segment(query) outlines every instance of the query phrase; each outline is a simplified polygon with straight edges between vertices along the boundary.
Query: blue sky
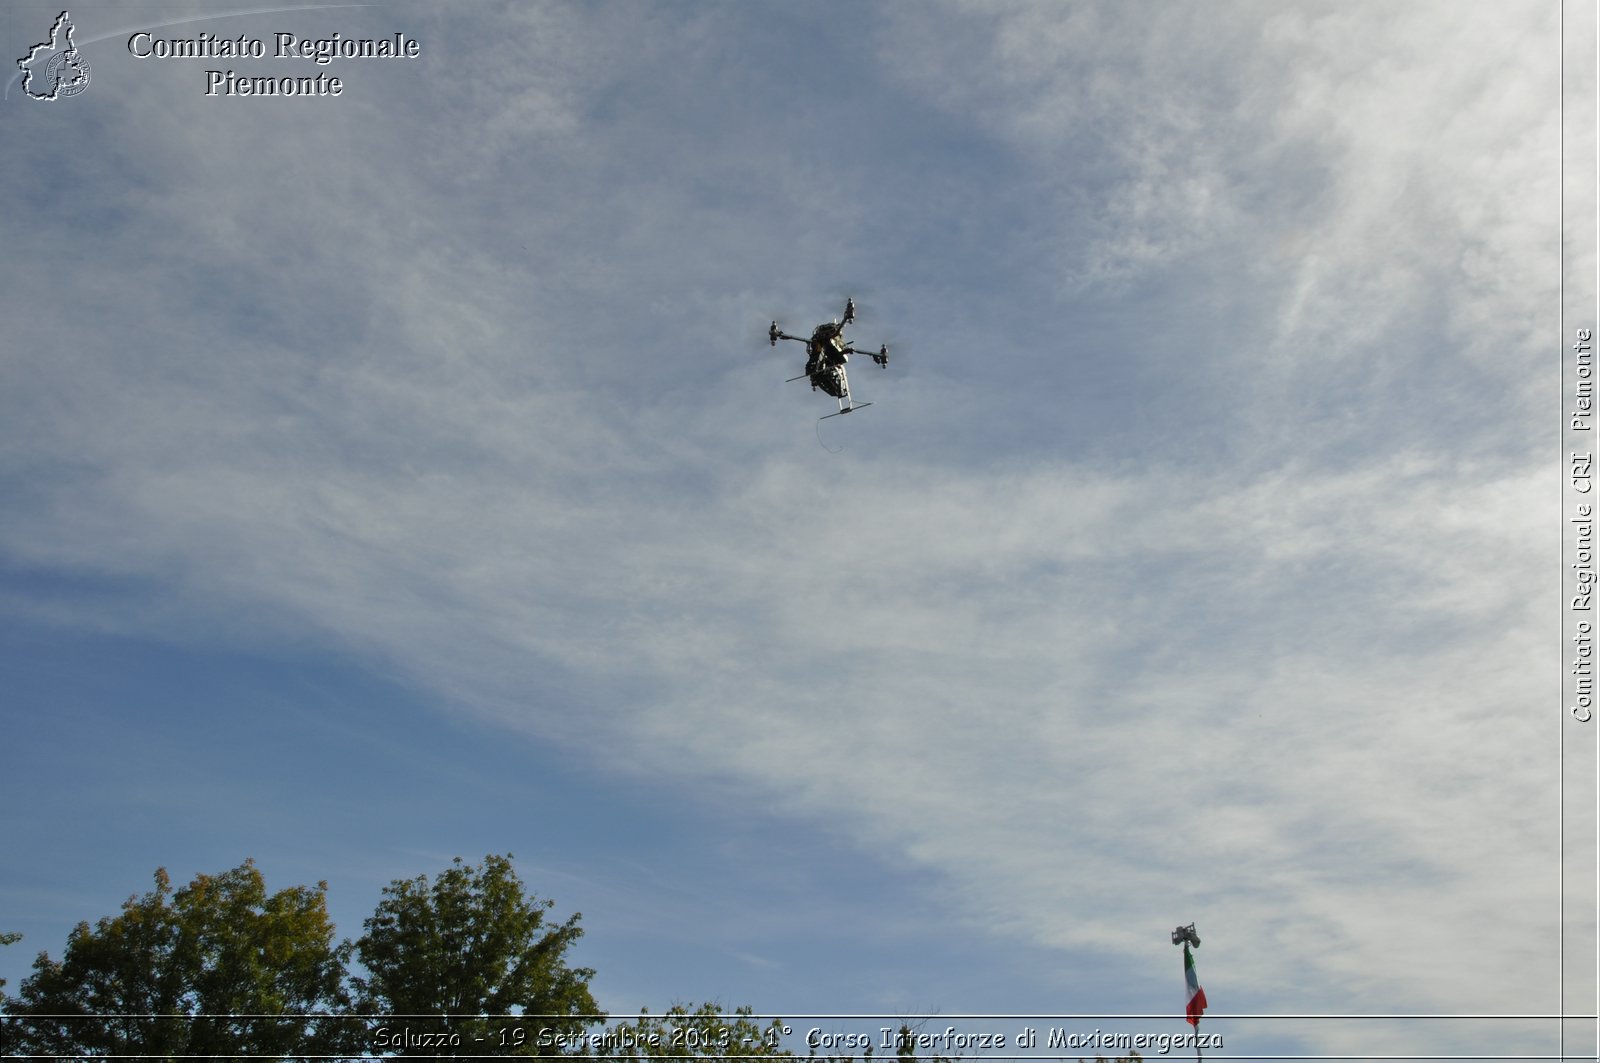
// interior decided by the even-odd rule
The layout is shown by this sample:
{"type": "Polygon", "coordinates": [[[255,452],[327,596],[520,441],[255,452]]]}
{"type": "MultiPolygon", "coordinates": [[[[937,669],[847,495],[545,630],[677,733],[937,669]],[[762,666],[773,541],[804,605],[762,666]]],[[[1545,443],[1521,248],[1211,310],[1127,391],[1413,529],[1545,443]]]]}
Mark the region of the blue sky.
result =
{"type": "MultiPolygon", "coordinates": [[[[1193,919],[1212,1009],[1229,1013],[1551,1012],[1556,1006],[1556,731],[1540,712],[1560,663],[1543,582],[1557,548],[1549,333],[1557,297],[1557,4],[1311,3],[470,3],[239,13],[215,3],[72,8],[93,83],[72,99],[0,103],[7,251],[0,269],[0,664],[8,846],[0,872],[0,927],[27,934],[0,957],[10,987],[79,920],[109,914],[163,865],[179,880],[255,857],[274,887],[328,879],[335,920],[353,937],[387,881],[510,850],[532,889],[585,916],[581,960],[613,1012],[711,998],[768,1012],[1171,1013],[1121,1029],[1181,1031],[1181,965],[1168,931],[1193,919]],[[127,35],[411,36],[416,61],[135,59],[127,35]],[[851,367],[861,415],[816,423],[831,403],[796,382],[798,348],[768,349],[767,321],[801,332],[838,311],[856,295],[858,336],[908,357],[851,367]],[[338,99],[206,98],[205,69],[342,77],[338,99]]],[[[1418,1024],[1394,1027],[1217,1020],[1232,1053],[1541,1051],[1549,1027],[1418,1024]]],[[[0,17],[10,55],[38,41],[60,9],[15,2],[0,17]]]]}

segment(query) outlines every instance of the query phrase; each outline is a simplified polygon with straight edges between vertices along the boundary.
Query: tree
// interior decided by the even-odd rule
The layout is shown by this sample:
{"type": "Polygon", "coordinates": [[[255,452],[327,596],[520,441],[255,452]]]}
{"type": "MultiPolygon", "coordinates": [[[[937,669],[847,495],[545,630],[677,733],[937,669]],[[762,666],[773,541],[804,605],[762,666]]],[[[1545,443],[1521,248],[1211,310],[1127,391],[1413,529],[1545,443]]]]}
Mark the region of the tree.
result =
{"type": "MultiPolygon", "coordinates": [[[[21,933],[11,932],[0,932],[0,946],[4,946],[13,944],[22,938],[21,933]]],[[[0,990],[6,985],[6,979],[0,979],[0,990]]],[[[5,994],[0,991],[0,1001],[5,1000],[5,994]]]]}
{"type": "Polygon", "coordinates": [[[636,1021],[617,1024],[593,1038],[587,1048],[608,1063],[676,1063],[683,1060],[724,1060],[732,1062],[752,1057],[767,1057],[778,1063],[889,1063],[958,1063],[959,1057],[941,1055],[917,1056],[921,1026],[902,1021],[891,1042],[886,1029],[857,1034],[864,1053],[859,1057],[834,1054],[820,1055],[812,1048],[802,1057],[792,1048],[794,1029],[782,1019],[774,1018],[762,1026],[749,1006],[742,1006],[730,1013],[709,1002],[693,1010],[678,1004],[659,1017],[642,1012],[636,1021]],[[895,1056],[881,1055],[879,1050],[893,1047],[895,1056]]]}
{"type": "MultiPolygon", "coordinates": [[[[7,981],[0,977],[0,1043],[4,1042],[5,1021],[4,1014],[7,998],[7,994],[3,991],[7,981]]],[[[14,932],[0,932],[0,946],[5,946],[13,944],[22,939],[22,934],[14,932]]]]}
{"type": "Polygon", "coordinates": [[[500,1055],[555,1055],[570,1052],[585,1027],[604,1020],[588,988],[594,970],[567,966],[565,954],[581,935],[578,913],[559,925],[545,925],[544,915],[555,903],[527,895],[507,856],[487,855],[481,868],[463,863],[459,857],[430,884],[426,876],[392,882],[356,945],[357,954],[368,975],[355,978],[358,1011],[384,1017],[371,1034],[371,1046],[407,1056],[500,1055]],[[509,1023],[495,1017],[533,1015],[528,1022],[509,1023]]]}
{"type": "Polygon", "coordinates": [[[797,1060],[794,1053],[782,1047],[785,1025],[776,1018],[764,1026],[757,1023],[750,1007],[744,1006],[731,1013],[725,1013],[715,1004],[709,1002],[692,1011],[682,1005],[675,1005],[662,1015],[654,1016],[642,1011],[637,1021],[620,1023],[606,1031],[592,1047],[594,1055],[603,1055],[612,1063],[654,1063],[658,1061],[706,1058],[761,1056],[782,1060],[797,1060]]]}
{"type": "Polygon", "coordinates": [[[261,872],[249,861],[217,876],[201,875],[175,893],[164,868],[155,873],[155,890],[125,902],[121,914],[74,928],[60,962],[41,952],[10,1009],[11,1037],[20,1053],[46,1056],[141,1055],[230,1060],[249,1055],[310,1059],[360,1053],[362,1032],[347,1020],[309,1014],[347,1009],[348,997],[343,988],[348,945],[335,945],[325,902],[326,885],[288,888],[268,897],[261,872]]]}
{"type": "MultiPolygon", "coordinates": [[[[642,1012],[636,1021],[619,1023],[586,1039],[583,1049],[606,1063],[678,1063],[689,1060],[720,1060],[733,1063],[752,1057],[764,1057],[779,1063],[958,1063],[971,1058],[960,1054],[919,1056],[917,1048],[939,1043],[939,1035],[923,1036],[925,1021],[914,1024],[903,1019],[892,1036],[887,1028],[857,1032],[852,1043],[863,1046],[861,1057],[834,1054],[820,1055],[813,1049],[803,1056],[787,1046],[795,1030],[777,1017],[764,1025],[758,1023],[752,1009],[746,1006],[727,1013],[711,1002],[694,1009],[677,1004],[659,1017],[642,1012]]],[[[1136,1051],[1109,1063],[1141,1063],[1143,1057],[1136,1051]]],[[[1104,1057],[1098,1055],[1093,1063],[1108,1063],[1104,1057]]]]}

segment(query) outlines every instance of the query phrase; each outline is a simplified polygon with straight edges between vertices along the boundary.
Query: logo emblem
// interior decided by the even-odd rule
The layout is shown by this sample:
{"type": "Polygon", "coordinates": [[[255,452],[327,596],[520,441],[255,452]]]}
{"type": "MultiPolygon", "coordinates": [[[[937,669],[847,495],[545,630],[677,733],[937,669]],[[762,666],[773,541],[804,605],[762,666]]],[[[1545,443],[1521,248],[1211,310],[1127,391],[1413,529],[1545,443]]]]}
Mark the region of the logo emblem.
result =
{"type": "Polygon", "coordinates": [[[91,67],[73,43],[72,37],[74,28],[68,12],[64,10],[51,28],[49,40],[34,46],[17,63],[23,74],[22,89],[30,98],[51,101],[80,94],[89,84],[91,67]],[[33,86],[36,76],[44,89],[37,92],[33,86]]]}

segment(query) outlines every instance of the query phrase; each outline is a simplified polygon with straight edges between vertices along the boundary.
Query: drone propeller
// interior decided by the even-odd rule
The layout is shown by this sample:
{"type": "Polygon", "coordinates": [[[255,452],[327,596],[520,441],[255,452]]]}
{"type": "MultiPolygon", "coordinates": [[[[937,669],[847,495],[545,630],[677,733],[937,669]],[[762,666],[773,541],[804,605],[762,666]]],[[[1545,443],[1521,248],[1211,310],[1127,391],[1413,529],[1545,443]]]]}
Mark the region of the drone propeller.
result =
{"type": "Polygon", "coordinates": [[[878,319],[878,310],[873,285],[841,284],[826,293],[828,301],[835,308],[843,304],[844,314],[840,321],[841,325],[859,322],[869,325],[878,319]]]}
{"type": "Polygon", "coordinates": [[[803,341],[805,337],[795,337],[781,330],[778,319],[771,319],[764,337],[771,346],[775,347],[780,339],[799,339],[803,341]]]}
{"type": "Polygon", "coordinates": [[[876,352],[862,348],[860,353],[870,355],[877,366],[881,368],[892,368],[894,377],[904,376],[916,362],[912,349],[911,351],[906,344],[892,340],[881,345],[876,352]]]}

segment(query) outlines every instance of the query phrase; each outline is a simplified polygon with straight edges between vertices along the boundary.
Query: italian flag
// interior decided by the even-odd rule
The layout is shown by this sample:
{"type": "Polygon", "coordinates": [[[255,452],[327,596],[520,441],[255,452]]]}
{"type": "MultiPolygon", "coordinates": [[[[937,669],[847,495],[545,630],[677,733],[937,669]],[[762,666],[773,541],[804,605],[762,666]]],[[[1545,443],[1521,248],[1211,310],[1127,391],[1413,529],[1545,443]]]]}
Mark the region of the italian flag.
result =
{"type": "Polygon", "coordinates": [[[1187,994],[1186,1016],[1189,1023],[1196,1028],[1207,1003],[1206,995],[1198,980],[1189,946],[1185,943],[1183,952],[1187,994]]]}

